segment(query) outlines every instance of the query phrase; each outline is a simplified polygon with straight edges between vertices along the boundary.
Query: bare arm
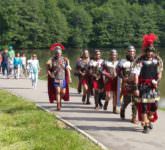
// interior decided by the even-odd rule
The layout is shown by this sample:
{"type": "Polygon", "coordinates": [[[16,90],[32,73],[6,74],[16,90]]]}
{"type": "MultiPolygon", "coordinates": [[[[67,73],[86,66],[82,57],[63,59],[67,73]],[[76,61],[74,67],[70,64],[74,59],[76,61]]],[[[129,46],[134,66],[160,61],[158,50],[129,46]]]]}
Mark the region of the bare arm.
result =
{"type": "Polygon", "coordinates": [[[71,76],[71,68],[70,63],[68,58],[65,58],[67,66],[66,65],[66,70],[68,75],[69,83],[73,82],[72,81],[71,76]]]}

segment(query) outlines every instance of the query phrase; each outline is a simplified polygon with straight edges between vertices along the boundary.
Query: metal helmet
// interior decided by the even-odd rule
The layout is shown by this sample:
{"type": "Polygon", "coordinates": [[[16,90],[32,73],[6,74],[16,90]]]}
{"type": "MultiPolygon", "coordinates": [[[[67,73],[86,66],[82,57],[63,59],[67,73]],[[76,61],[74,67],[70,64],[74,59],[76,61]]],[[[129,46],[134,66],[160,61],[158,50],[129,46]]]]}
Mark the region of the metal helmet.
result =
{"type": "Polygon", "coordinates": [[[128,49],[126,50],[131,51],[136,51],[135,47],[132,45],[128,46],[128,49]]]}
{"type": "Polygon", "coordinates": [[[55,51],[56,55],[58,53],[62,53],[62,48],[60,46],[56,46],[55,49],[55,51]]]}
{"type": "Polygon", "coordinates": [[[152,45],[148,46],[145,50],[145,52],[149,52],[150,51],[155,52],[156,50],[154,46],[152,45]]]}

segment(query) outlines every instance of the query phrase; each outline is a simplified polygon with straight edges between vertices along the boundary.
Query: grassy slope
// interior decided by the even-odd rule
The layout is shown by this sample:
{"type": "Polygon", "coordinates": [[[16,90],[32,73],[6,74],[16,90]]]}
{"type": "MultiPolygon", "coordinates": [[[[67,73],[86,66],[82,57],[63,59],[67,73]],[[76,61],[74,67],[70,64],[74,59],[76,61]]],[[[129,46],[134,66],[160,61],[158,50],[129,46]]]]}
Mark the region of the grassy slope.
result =
{"type": "Polygon", "coordinates": [[[4,91],[0,90],[0,149],[3,150],[60,150],[95,150],[100,149],[92,143],[76,132],[66,127],[53,116],[41,110],[37,109],[33,103],[27,102],[21,98],[19,98],[4,91]]]}

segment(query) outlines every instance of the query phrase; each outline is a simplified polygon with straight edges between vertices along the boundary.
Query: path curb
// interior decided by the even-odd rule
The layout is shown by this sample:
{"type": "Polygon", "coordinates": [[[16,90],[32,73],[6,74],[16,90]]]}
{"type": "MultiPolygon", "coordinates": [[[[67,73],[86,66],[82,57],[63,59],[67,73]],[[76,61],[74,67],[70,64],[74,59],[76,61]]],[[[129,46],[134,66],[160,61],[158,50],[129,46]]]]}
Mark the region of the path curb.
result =
{"type": "MultiPolygon", "coordinates": [[[[55,115],[57,118],[58,119],[68,126],[72,128],[78,132],[79,133],[86,137],[90,140],[95,144],[102,148],[104,150],[108,150],[108,148],[94,138],[87,133],[77,127],[71,123],[65,120],[66,119],[61,119],[63,118],[58,115],[56,113],[55,115]]],[[[51,112],[40,105],[38,104],[36,104],[37,107],[49,113],[51,113],[51,112]]]]}
{"type": "MultiPolygon", "coordinates": [[[[55,114],[56,118],[61,121],[65,124],[73,129],[84,136],[90,140],[95,144],[97,145],[104,150],[108,150],[109,149],[97,140],[91,136],[87,133],[77,127],[71,123],[63,119],[59,115],[55,114]]],[[[33,102],[38,108],[43,110],[49,113],[51,113],[51,112],[40,105],[35,103],[36,102],[33,102]]],[[[14,95],[18,97],[20,97],[26,100],[26,97],[25,99],[22,95],[21,97],[20,95],[9,90],[6,90],[9,92],[14,95]]]]}

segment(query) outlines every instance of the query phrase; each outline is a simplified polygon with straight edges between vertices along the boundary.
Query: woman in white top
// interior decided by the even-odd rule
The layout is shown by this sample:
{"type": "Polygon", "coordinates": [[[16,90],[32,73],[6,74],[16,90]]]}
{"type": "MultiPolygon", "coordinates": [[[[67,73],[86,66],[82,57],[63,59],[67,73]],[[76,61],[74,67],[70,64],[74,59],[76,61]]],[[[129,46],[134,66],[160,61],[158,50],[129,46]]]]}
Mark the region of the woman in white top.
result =
{"type": "Polygon", "coordinates": [[[38,80],[38,75],[40,70],[39,61],[37,58],[37,56],[38,55],[34,54],[33,53],[31,61],[29,63],[29,68],[32,84],[32,88],[36,88],[38,80]]]}

